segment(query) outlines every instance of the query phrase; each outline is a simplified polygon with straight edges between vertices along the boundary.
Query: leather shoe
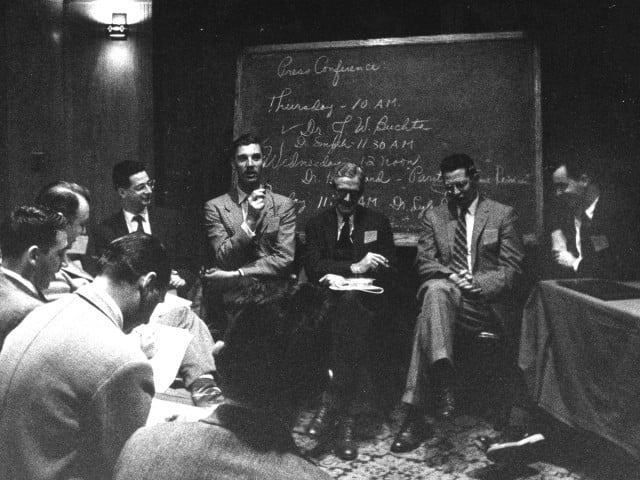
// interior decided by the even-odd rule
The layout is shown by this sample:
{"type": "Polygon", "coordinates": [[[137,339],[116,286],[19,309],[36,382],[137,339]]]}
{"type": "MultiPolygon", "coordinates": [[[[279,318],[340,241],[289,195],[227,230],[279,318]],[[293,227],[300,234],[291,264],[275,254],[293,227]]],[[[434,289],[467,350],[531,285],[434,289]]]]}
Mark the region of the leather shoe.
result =
{"type": "Polygon", "coordinates": [[[334,449],[335,454],[340,458],[348,461],[356,459],[358,455],[358,451],[356,443],[354,439],[355,422],[353,417],[343,417],[339,422],[334,449]]]}
{"type": "Polygon", "coordinates": [[[418,414],[414,413],[410,413],[405,419],[403,423],[395,437],[390,449],[393,453],[402,453],[414,450],[425,440],[431,435],[430,428],[418,414]]]}
{"type": "Polygon", "coordinates": [[[453,390],[453,388],[449,385],[444,384],[441,388],[436,397],[436,417],[442,420],[446,420],[452,418],[455,412],[455,400],[453,390]]]}
{"type": "Polygon", "coordinates": [[[316,438],[320,437],[326,433],[327,429],[332,429],[335,424],[335,410],[327,403],[323,403],[314,416],[307,428],[307,433],[309,437],[316,438]]]}

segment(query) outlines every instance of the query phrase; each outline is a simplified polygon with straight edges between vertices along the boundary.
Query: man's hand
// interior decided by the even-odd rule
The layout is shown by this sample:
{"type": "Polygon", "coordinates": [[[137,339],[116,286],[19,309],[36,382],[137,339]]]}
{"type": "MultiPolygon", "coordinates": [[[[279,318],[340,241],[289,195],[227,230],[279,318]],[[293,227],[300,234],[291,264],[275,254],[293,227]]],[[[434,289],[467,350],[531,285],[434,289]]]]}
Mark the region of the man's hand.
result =
{"type": "Polygon", "coordinates": [[[260,187],[260,188],[253,190],[246,200],[248,205],[246,222],[251,230],[255,230],[258,221],[260,217],[261,213],[264,208],[265,204],[266,189],[264,187],[260,187]]]}
{"type": "Polygon", "coordinates": [[[332,287],[338,287],[346,283],[346,279],[340,275],[332,274],[328,274],[324,276],[318,280],[321,285],[332,287]]]}
{"type": "Polygon", "coordinates": [[[154,328],[147,324],[142,324],[133,329],[129,335],[137,344],[148,359],[153,358],[157,351],[156,342],[156,336],[154,328]]]}
{"type": "Polygon", "coordinates": [[[366,273],[370,271],[375,271],[379,268],[389,268],[389,260],[385,257],[377,253],[369,252],[357,263],[351,265],[351,271],[355,274],[362,274],[366,273]]]}
{"type": "Polygon", "coordinates": [[[201,278],[206,280],[213,281],[235,278],[240,276],[240,272],[237,270],[224,270],[214,267],[212,267],[205,270],[201,273],[201,278]]]}
{"type": "Polygon", "coordinates": [[[575,269],[575,266],[578,259],[571,253],[567,250],[554,250],[553,253],[554,261],[559,265],[563,267],[568,268],[575,269]]]}
{"type": "Polygon", "coordinates": [[[459,287],[462,293],[476,294],[480,294],[483,290],[481,288],[473,285],[473,277],[467,270],[463,270],[458,273],[452,273],[448,278],[459,287]]]}
{"type": "Polygon", "coordinates": [[[176,270],[172,270],[171,273],[170,281],[169,283],[170,287],[175,289],[180,288],[186,285],[186,281],[181,277],[180,276],[176,270]]]}

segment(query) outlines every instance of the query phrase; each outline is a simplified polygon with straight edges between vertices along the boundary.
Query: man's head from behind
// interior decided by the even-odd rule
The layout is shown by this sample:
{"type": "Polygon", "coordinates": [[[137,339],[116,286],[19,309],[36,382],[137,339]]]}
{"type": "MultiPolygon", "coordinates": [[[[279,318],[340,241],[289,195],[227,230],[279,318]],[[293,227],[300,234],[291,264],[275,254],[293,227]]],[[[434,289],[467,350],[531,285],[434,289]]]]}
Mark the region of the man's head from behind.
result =
{"type": "Polygon", "coordinates": [[[39,290],[45,290],[56,273],[61,267],[68,244],[66,229],[67,223],[64,216],[56,212],[33,206],[20,206],[12,211],[10,215],[0,224],[0,248],[2,252],[3,266],[19,274],[24,278],[28,280],[39,290]]]}
{"type": "Polygon", "coordinates": [[[151,204],[155,182],[149,178],[145,164],[137,161],[125,160],[115,165],[113,169],[112,176],[114,187],[118,193],[123,209],[131,213],[136,214],[140,213],[151,204]]]}
{"type": "Polygon", "coordinates": [[[263,160],[261,144],[261,139],[254,135],[250,134],[243,134],[235,140],[232,145],[232,166],[237,176],[238,186],[244,191],[248,193],[259,187],[262,177],[263,160]]]}
{"type": "Polygon", "coordinates": [[[88,189],[75,183],[59,180],[44,187],[37,196],[35,201],[37,205],[41,205],[51,210],[61,213],[67,220],[67,234],[69,245],[73,244],[78,236],[82,235],[86,235],[86,225],[89,221],[90,209],[90,193],[88,189]]]}
{"type": "Polygon", "coordinates": [[[321,384],[322,373],[320,344],[318,340],[322,300],[319,290],[308,284],[294,287],[273,282],[261,282],[250,279],[227,307],[231,314],[231,321],[224,338],[225,346],[220,356],[223,390],[228,398],[261,408],[279,410],[284,413],[309,399],[321,384]]]}
{"type": "Polygon", "coordinates": [[[340,215],[347,216],[352,215],[355,211],[358,202],[364,190],[365,182],[364,172],[362,168],[353,163],[347,162],[337,165],[332,174],[332,184],[334,191],[334,201],[336,208],[340,215]]]}
{"type": "Polygon", "coordinates": [[[171,270],[169,258],[165,249],[157,238],[141,233],[132,233],[114,240],[107,248],[100,259],[100,272],[95,284],[108,286],[112,295],[121,309],[124,317],[124,330],[127,332],[139,325],[148,322],[150,316],[158,303],[163,301],[169,284],[171,270]]]}
{"type": "Polygon", "coordinates": [[[440,164],[441,175],[448,200],[453,204],[462,208],[467,208],[471,204],[478,194],[478,189],[479,175],[472,159],[467,154],[454,154],[444,158],[440,164]]]}

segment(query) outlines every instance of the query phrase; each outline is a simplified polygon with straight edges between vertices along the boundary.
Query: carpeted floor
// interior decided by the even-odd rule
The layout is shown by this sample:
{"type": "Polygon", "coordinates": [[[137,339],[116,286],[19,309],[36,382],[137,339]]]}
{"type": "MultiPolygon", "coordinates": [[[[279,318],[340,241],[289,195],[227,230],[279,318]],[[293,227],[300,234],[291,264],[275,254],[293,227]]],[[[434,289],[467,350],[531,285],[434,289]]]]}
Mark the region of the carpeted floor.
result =
{"type": "Polygon", "coordinates": [[[611,445],[584,433],[579,433],[558,425],[551,425],[546,449],[541,461],[519,469],[510,469],[493,464],[488,461],[476,442],[477,436],[496,433],[489,424],[478,416],[470,415],[460,415],[450,422],[433,423],[435,435],[415,451],[404,454],[393,454],[388,450],[400,421],[400,413],[396,408],[387,419],[372,411],[362,413],[358,418],[359,457],[353,462],[342,461],[332,453],[330,442],[320,443],[309,439],[304,433],[304,429],[312,417],[312,412],[304,412],[294,432],[295,439],[303,451],[334,478],[346,480],[362,480],[366,479],[385,480],[463,480],[468,479],[491,480],[513,480],[517,479],[538,480],[631,480],[640,479],[640,465],[611,445]]]}

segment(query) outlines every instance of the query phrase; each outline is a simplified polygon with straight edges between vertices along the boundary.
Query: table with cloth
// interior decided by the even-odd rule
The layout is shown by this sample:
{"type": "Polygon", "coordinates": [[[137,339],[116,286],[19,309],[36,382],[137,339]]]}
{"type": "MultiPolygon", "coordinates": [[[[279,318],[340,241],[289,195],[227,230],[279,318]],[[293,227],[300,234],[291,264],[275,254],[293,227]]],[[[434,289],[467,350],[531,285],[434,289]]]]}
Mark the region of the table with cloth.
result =
{"type": "MultiPolygon", "coordinates": [[[[565,287],[557,280],[540,281],[531,293],[524,309],[519,356],[519,366],[523,370],[530,394],[537,405],[564,423],[598,434],[619,446],[640,460],[640,298],[606,301],[565,287]]],[[[639,287],[637,283],[628,285],[639,287]]]]}

